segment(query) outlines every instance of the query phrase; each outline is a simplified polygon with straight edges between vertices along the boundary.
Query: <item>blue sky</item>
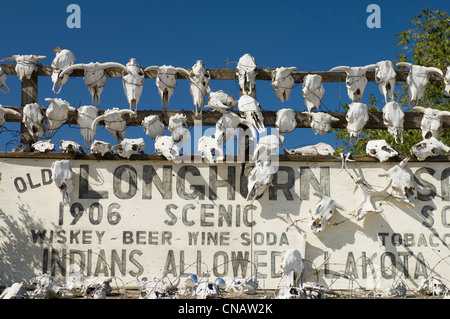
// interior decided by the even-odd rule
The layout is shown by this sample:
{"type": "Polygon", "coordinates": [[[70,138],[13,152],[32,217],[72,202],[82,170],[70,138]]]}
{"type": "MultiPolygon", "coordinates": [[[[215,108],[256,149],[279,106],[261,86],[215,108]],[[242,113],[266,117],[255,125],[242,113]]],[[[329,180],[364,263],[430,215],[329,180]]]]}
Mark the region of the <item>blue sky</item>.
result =
{"type": "MultiPolygon", "coordinates": [[[[326,71],[338,65],[358,66],[394,59],[400,50],[394,45],[397,40],[396,34],[412,27],[409,21],[424,8],[449,12],[450,2],[446,1],[310,1],[117,1],[30,1],[0,1],[0,29],[3,33],[0,48],[0,59],[16,54],[40,54],[48,57],[40,63],[50,65],[55,53],[49,51],[59,45],[74,52],[78,63],[115,61],[124,64],[133,56],[142,67],[163,64],[189,68],[200,58],[208,68],[225,68],[225,61],[236,61],[247,52],[256,58],[258,67],[296,66],[298,71],[326,71]],[[73,2],[81,7],[81,29],[71,29],[66,26],[67,6],[73,2]],[[371,29],[366,26],[367,6],[372,3],[381,6],[381,28],[371,29]]],[[[38,103],[47,107],[46,97],[61,97],[77,107],[91,103],[91,98],[82,78],[71,78],[63,87],[59,95],[54,95],[50,77],[39,77],[38,103]]],[[[300,85],[293,88],[290,100],[282,103],[277,99],[269,81],[256,81],[257,98],[263,109],[276,111],[281,108],[291,108],[297,111],[306,111],[300,85]]],[[[101,97],[101,110],[115,107],[128,108],[121,78],[109,78],[101,97]]],[[[324,142],[334,146],[337,141],[331,133],[325,136],[315,135],[310,128],[296,130],[286,136],[286,146],[290,148],[324,142]]],[[[344,84],[326,83],[322,111],[339,111],[339,103],[350,102],[344,84]]],[[[170,102],[169,110],[194,110],[189,90],[188,81],[180,80],[170,102]]],[[[160,100],[154,79],[146,79],[138,110],[160,110],[160,100]]],[[[8,76],[7,83],[12,91],[6,95],[0,93],[0,105],[20,106],[20,82],[16,76],[8,76]]],[[[237,98],[239,94],[237,81],[215,80],[210,85],[213,91],[222,89],[237,98]]],[[[61,139],[82,140],[77,127],[73,125],[61,128],[51,141],[56,143],[61,139]]],[[[153,151],[153,140],[146,136],[141,127],[127,129],[126,138],[145,137],[148,153],[153,151]]],[[[4,129],[0,137],[0,151],[9,150],[18,139],[4,129]]],[[[369,93],[382,97],[375,83],[369,81],[362,102],[368,102],[369,93]]],[[[116,144],[107,131],[99,127],[96,138],[116,144]]],[[[7,129],[18,130],[18,123],[5,125],[7,129]]],[[[227,66],[234,69],[237,64],[231,63],[227,66]]]]}

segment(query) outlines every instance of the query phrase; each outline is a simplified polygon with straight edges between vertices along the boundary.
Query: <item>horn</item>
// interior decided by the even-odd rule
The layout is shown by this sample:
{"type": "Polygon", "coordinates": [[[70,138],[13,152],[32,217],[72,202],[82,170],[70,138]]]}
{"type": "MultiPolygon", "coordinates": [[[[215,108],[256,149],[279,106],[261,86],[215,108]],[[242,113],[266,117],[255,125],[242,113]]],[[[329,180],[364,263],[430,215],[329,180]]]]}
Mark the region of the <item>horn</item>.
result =
{"type": "Polygon", "coordinates": [[[33,56],[35,60],[41,60],[46,58],[46,56],[39,55],[35,55],[33,56]]]}
{"type": "Polygon", "coordinates": [[[6,113],[16,116],[20,116],[23,115],[19,112],[15,110],[7,108],[3,108],[5,109],[5,113],[6,113]]]}
{"type": "Polygon", "coordinates": [[[415,110],[423,113],[425,110],[425,108],[420,106],[416,106],[411,109],[414,110],[415,110]]]}
{"type": "Polygon", "coordinates": [[[60,72],[59,77],[60,78],[62,78],[65,73],[72,71],[76,69],[81,69],[85,70],[86,69],[86,65],[84,64],[75,64],[70,66],[66,68],[65,68],[60,72]]]}
{"type": "Polygon", "coordinates": [[[150,66],[146,68],[145,67],[144,71],[157,70],[159,70],[159,66],[150,66]]]}
{"type": "Polygon", "coordinates": [[[113,62],[104,62],[106,63],[101,63],[101,68],[103,69],[116,67],[121,69],[126,72],[129,73],[128,69],[123,65],[119,63],[113,62]]]}
{"type": "Polygon", "coordinates": [[[443,72],[439,68],[433,67],[427,67],[426,72],[429,73],[433,73],[437,74],[443,78],[444,76],[443,72]]]}
{"type": "Polygon", "coordinates": [[[186,69],[181,67],[177,67],[176,69],[175,67],[175,71],[178,73],[185,73],[188,77],[189,79],[190,75],[190,72],[186,69]]]}
{"type": "Polygon", "coordinates": [[[323,194],[318,192],[315,192],[312,194],[322,199],[323,198],[323,194]]]}
{"type": "Polygon", "coordinates": [[[400,62],[395,65],[397,66],[404,66],[410,69],[412,68],[413,64],[408,62],[400,62]]]}
{"type": "Polygon", "coordinates": [[[367,70],[366,71],[370,69],[373,69],[377,67],[377,64],[371,64],[366,66],[363,68],[367,70]]]}
{"type": "Polygon", "coordinates": [[[9,86],[5,84],[7,83],[2,83],[4,84],[0,85],[0,91],[1,91],[5,94],[9,93],[10,91],[9,87],[7,87],[9,86]],[[5,86],[7,90],[8,91],[3,90],[3,88],[1,87],[5,86]]]}
{"type": "Polygon", "coordinates": [[[350,68],[349,66],[339,66],[332,68],[330,71],[330,72],[333,71],[341,70],[347,72],[351,69],[350,68]]]}
{"type": "Polygon", "coordinates": [[[1,61],[15,61],[15,59],[16,55],[14,55],[11,57],[2,59],[1,61]]]}
{"type": "Polygon", "coordinates": [[[99,122],[103,120],[103,119],[107,117],[104,115],[100,115],[102,116],[98,116],[92,123],[91,126],[91,130],[95,132],[96,130],[96,128],[99,122]]]}

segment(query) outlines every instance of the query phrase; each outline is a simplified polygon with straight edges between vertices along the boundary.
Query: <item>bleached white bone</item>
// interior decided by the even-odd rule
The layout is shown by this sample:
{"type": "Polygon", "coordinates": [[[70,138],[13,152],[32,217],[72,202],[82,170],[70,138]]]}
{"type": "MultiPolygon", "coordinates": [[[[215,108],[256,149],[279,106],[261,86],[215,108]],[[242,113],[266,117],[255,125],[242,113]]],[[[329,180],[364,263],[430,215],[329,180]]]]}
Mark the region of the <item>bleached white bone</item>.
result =
{"type": "Polygon", "coordinates": [[[254,153],[251,159],[256,162],[271,161],[278,158],[279,154],[280,142],[279,137],[275,135],[267,135],[260,138],[255,148],[254,153]]]}
{"type": "Polygon", "coordinates": [[[334,214],[336,209],[345,210],[345,208],[334,200],[327,196],[318,192],[314,192],[314,195],[320,198],[320,200],[315,206],[315,211],[313,212],[310,211],[312,221],[310,225],[311,230],[315,233],[320,233],[324,231],[330,220],[334,214]]]}
{"type": "Polygon", "coordinates": [[[96,154],[101,154],[103,157],[106,153],[110,153],[111,151],[111,144],[103,141],[94,140],[91,145],[90,147],[91,153],[96,154]]]}
{"type": "Polygon", "coordinates": [[[66,123],[69,117],[69,112],[76,110],[66,101],[59,98],[47,98],[44,100],[51,103],[46,109],[46,118],[47,124],[46,137],[51,138],[59,127],[66,123]]]}
{"type": "Polygon", "coordinates": [[[6,115],[11,115],[15,116],[22,117],[22,115],[21,113],[9,108],[4,107],[0,105],[0,130],[6,121],[6,115]]]}
{"type": "Polygon", "coordinates": [[[276,127],[283,150],[285,150],[284,146],[285,140],[285,133],[289,133],[295,130],[295,129],[297,125],[296,114],[294,110],[286,108],[282,109],[280,109],[276,114],[276,118],[275,127],[276,127]]]}
{"type": "Polygon", "coordinates": [[[410,108],[416,106],[420,99],[424,96],[426,88],[429,82],[430,74],[435,74],[443,78],[444,76],[441,70],[435,67],[427,67],[418,65],[414,65],[408,62],[400,62],[395,65],[400,66],[404,66],[410,69],[409,73],[407,77],[406,82],[408,87],[409,103],[410,108]]]}
{"type": "Polygon", "coordinates": [[[225,112],[216,124],[216,128],[214,136],[218,144],[223,144],[235,135],[238,129],[238,125],[244,125],[249,129],[250,133],[250,137],[252,140],[256,139],[256,133],[254,129],[253,123],[244,118],[242,118],[236,114],[231,112],[225,112]]]}
{"type": "Polygon", "coordinates": [[[60,73],[66,68],[74,64],[76,59],[72,51],[65,49],[63,49],[59,46],[52,51],[56,53],[55,57],[52,62],[51,66],[53,71],[51,77],[53,84],[52,91],[57,94],[59,94],[62,87],[68,80],[69,76],[72,72],[67,72],[63,77],[59,77],[60,73]],[[58,85],[59,88],[57,92],[55,90],[58,85]]]}
{"type": "Polygon", "coordinates": [[[390,187],[391,183],[388,184],[384,189],[380,190],[376,190],[365,181],[362,177],[358,177],[355,181],[356,184],[363,193],[363,199],[359,206],[354,210],[351,214],[356,217],[356,220],[360,220],[364,219],[367,214],[371,212],[380,213],[383,211],[381,205],[376,208],[375,199],[377,197],[387,198],[389,195],[386,190],[390,187]]]}
{"type": "Polygon", "coordinates": [[[174,141],[178,143],[182,143],[189,140],[190,138],[190,133],[186,126],[186,122],[187,120],[186,115],[185,115],[181,113],[177,113],[169,118],[168,130],[172,135],[174,141]]]}
{"type": "MultiPolygon", "coordinates": [[[[445,90],[445,95],[448,97],[450,97],[450,66],[448,66],[447,69],[446,74],[444,78],[445,90]]],[[[0,84],[0,88],[1,90],[1,86],[0,84]]],[[[1,83],[1,79],[0,81],[1,83]]]]}
{"type": "Polygon", "coordinates": [[[425,108],[420,106],[416,106],[411,109],[424,113],[421,122],[421,126],[422,136],[424,140],[430,133],[433,137],[439,138],[439,134],[442,130],[442,126],[444,117],[450,117],[450,111],[442,111],[437,109],[429,108],[425,108]]]}
{"type": "Polygon", "coordinates": [[[239,82],[241,93],[247,95],[251,95],[255,92],[256,76],[258,72],[257,67],[256,61],[254,57],[247,53],[242,56],[239,60],[237,65],[236,72],[239,82]]]}
{"type": "Polygon", "coordinates": [[[101,63],[97,62],[91,62],[87,64],[74,64],[66,68],[59,74],[59,78],[63,78],[66,74],[70,74],[73,70],[80,69],[84,70],[84,81],[88,88],[88,90],[92,97],[92,104],[96,106],[100,106],[100,97],[103,91],[106,80],[105,69],[117,67],[120,68],[123,66],[120,63],[110,62],[101,63]]]}
{"type": "Polygon", "coordinates": [[[45,112],[42,106],[36,103],[29,103],[24,106],[23,111],[23,116],[22,121],[32,137],[36,141],[44,136],[45,132],[45,112]]]}
{"type": "Polygon", "coordinates": [[[58,143],[60,143],[59,150],[63,153],[68,153],[75,154],[79,152],[82,153],[84,153],[83,147],[79,144],[76,142],[72,140],[62,140],[58,143]]]}
{"type": "Polygon", "coordinates": [[[214,283],[207,280],[199,283],[198,284],[196,288],[195,294],[197,299],[215,299],[219,297],[219,287],[214,283]]]}
{"type": "Polygon", "coordinates": [[[321,142],[314,145],[307,146],[295,149],[291,149],[287,152],[290,154],[297,155],[307,155],[311,156],[320,155],[333,155],[335,151],[333,147],[332,147],[328,144],[321,142]]]}
{"type": "Polygon", "coordinates": [[[428,157],[432,157],[436,156],[443,155],[448,152],[450,152],[450,148],[438,140],[433,136],[431,136],[412,146],[411,150],[411,154],[414,154],[419,161],[423,161],[428,157]]]}
{"type": "Polygon", "coordinates": [[[340,66],[332,68],[330,71],[334,71],[341,70],[346,72],[347,76],[346,81],[346,85],[348,93],[349,98],[354,102],[361,102],[362,96],[364,92],[366,85],[368,81],[366,75],[366,73],[368,70],[376,68],[376,64],[372,64],[361,67],[357,66],[353,67],[345,66],[340,66]]]}
{"type": "Polygon", "coordinates": [[[144,129],[146,134],[147,135],[153,139],[156,139],[157,136],[162,135],[163,135],[165,126],[164,125],[161,121],[158,115],[150,115],[145,117],[141,123],[141,125],[144,129]]]}
{"type": "Polygon", "coordinates": [[[46,140],[48,141],[40,141],[36,142],[31,145],[31,151],[35,152],[39,152],[43,153],[50,152],[54,150],[55,146],[52,142],[51,144],[51,140],[46,140]]]}
{"type": "Polygon", "coordinates": [[[295,81],[291,73],[298,68],[294,67],[279,67],[272,71],[272,87],[274,88],[276,97],[282,102],[289,100],[290,98],[291,91],[295,81]]]}
{"type": "Polygon", "coordinates": [[[225,92],[221,90],[215,92],[211,92],[210,90],[208,91],[209,95],[207,105],[205,105],[205,107],[210,108],[217,110],[222,113],[231,110],[236,106],[238,102],[230,95],[226,94],[225,92]]]}
{"type": "Polygon", "coordinates": [[[241,276],[237,276],[231,279],[231,281],[228,285],[229,289],[228,288],[228,292],[239,295],[252,295],[256,294],[259,284],[256,275],[252,275],[252,276],[245,278],[241,276]]]}
{"type": "Polygon", "coordinates": [[[15,282],[9,287],[5,288],[5,289],[0,295],[0,299],[26,299],[27,297],[27,291],[24,286],[23,283],[19,283],[15,282]]]}
{"type": "Polygon", "coordinates": [[[138,280],[138,285],[140,292],[139,299],[165,299],[169,298],[175,294],[178,284],[179,286],[180,278],[179,276],[173,283],[167,277],[163,278],[159,278],[155,276],[149,278],[145,277],[141,280],[138,280]]]}
{"type": "Polygon", "coordinates": [[[379,90],[383,95],[387,104],[389,100],[394,100],[394,90],[396,77],[396,73],[394,69],[394,65],[390,60],[381,61],[376,63],[375,81],[379,84],[379,90]]]}
{"type": "Polygon", "coordinates": [[[254,128],[260,133],[265,132],[264,119],[263,115],[262,110],[258,101],[249,95],[242,95],[238,101],[238,108],[241,115],[243,117],[253,124],[254,128]]]}
{"type": "Polygon", "coordinates": [[[126,125],[126,121],[123,115],[128,114],[131,116],[135,116],[137,114],[131,110],[125,110],[117,108],[113,108],[111,109],[105,110],[105,112],[94,120],[91,125],[91,130],[95,131],[97,126],[100,121],[104,121],[106,128],[115,139],[119,143],[125,136],[126,125]]]}
{"type": "Polygon", "coordinates": [[[206,69],[202,60],[197,60],[190,72],[190,92],[193,99],[193,102],[195,106],[195,114],[197,115],[202,113],[203,106],[206,98],[206,96],[209,90],[209,84],[211,77],[209,70],[206,69]]]}
{"type": "Polygon", "coordinates": [[[154,147],[155,145],[155,150],[158,154],[163,156],[167,159],[172,161],[178,158],[180,154],[180,148],[178,144],[174,140],[172,136],[162,135],[156,137],[154,147]]]}
{"type": "Polygon", "coordinates": [[[304,102],[309,112],[313,112],[311,111],[316,110],[320,107],[321,100],[325,92],[322,81],[322,77],[317,74],[307,74],[303,79],[302,90],[302,94],[304,98],[304,102]]]}
{"type": "Polygon", "coordinates": [[[363,129],[369,119],[368,108],[366,104],[358,102],[354,102],[349,105],[349,109],[346,114],[347,125],[347,129],[350,136],[350,144],[355,145],[358,140],[363,129]]]}
{"type": "Polygon", "coordinates": [[[254,200],[259,196],[264,193],[266,188],[271,185],[273,179],[273,175],[275,174],[278,169],[278,166],[272,166],[270,161],[258,161],[250,172],[248,179],[248,193],[246,199],[248,201],[254,200]]]}
{"type": "Polygon", "coordinates": [[[57,187],[60,191],[64,205],[70,205],[71,198],[71,194],[73,190],[73,177],[74,177],[71,164],[69,160],[59,160],[61,161],[56,161],[52,163],[51,168],[52,174],[51,178],[57,187]]]}
{"type": "Polygon", "coordinates": [[[111,283],[113,279],[112,277],[105,276],[103,277],[96,277],[90,278],[85,281],[81,287],[81,292],[84,298],[93,299],[106,299],[106,295],[112,291],[111,283]]]}
{"type": "Polygon", "coordinates": [[[387,125],[387,129],[388,133],[394,137],[396,143],[403,142],[404,113],[401,109],[401,106],[397,102],[391,101],[384,106],[382,111],[383,115],[383,124],[387,125]]]}
{"type": "Polygon", "coordinates": [[[383,176],[388,178],[391,182],[391,188],[400,196],[393,196],[394,198],[406,201],[410,203],[414,202],[417,196],[417,193],[413,177],[409,172],[405,170],[406,164],[411,158],[407,157],[398,164],[394,166],[384,173],[378,175],[383,176]]]}
{"type": "Polygon", "coordinates": [[[5,71],[0,67],[0,91],[1,91],[5,94],[9,93],[10,91],[10,90],[7,84],[6,85],[7,76],[5,71]],[[6,88],[6,91],[3,89],[6,88]]]}
{"type": "Polygon", "coordinates": [[[198,150],[203,159],[204,158],[207,163],[212,164],[222,161],[224,157],[223,150],[223,145],[218,143],[218,140],[210,136],[201,136],[198,141],[198,150]]]}
{"type": "Polygon", "coordinates": [[[118,144],[112,147],[111,150],[115,153],[119,154],[122,157],[129,159],[131,155],[138,152],[142,154],[145,152],[145,143],[143,138],[138,138],[136,139],[124,139],[118,144]]]}
{"type": "Polygon", "coordinates": [[[91,105],[87,105],[85,106],[80,106],[77,110],[77,124],[80,129],[80,134],[82,135],[84,142],[85,149],[89,149],[92,140],[96,133],[96,130],[91,128],[93,122],[98,116],[98,107],[91,105]]]}
{"type": "Polygon", "coordinates": [[[30,79],[33,72],[37,70],[37,63],[41,60],[46,58],[46,56],[36,55],[14,55],[11,57],[2,59],[1,61],[15,61],[16,63],[15,71],[21,82],[25,78],[30,79]]]}
{"type": "Polygon", "coordinates": [[[392,157],[398,156],[398,152],[393,149],[384,139],[379,139],[381,140],[373,140],[369,141],[366,145],[366,154],[372,157],[376,158],[381,162],[383,162],[387,160],[392,157]]]}
{"type": "Polygon", "coordinates": [[[189,70],[179,67],[174,67],[171,65],[164,65],[162,66],[149,66],[144,71],[157,70],[157,76],[155,81],[161,100],[161,106],[164,111],[168,109],[170,99],[172,95],[177,84],[177,73],[185,73],[189,78],[189,70]]]}
{"type": "Polygon", "coordinates": [[[322,112],[302,112],[309,115],[310,119],[310,125],[313,131],[316,135],[319,134],[323,136],[324,135],[331,130],[333,121],[334,122],[339,122],[339,119],[335,117],[328,113],[322,112]]]}

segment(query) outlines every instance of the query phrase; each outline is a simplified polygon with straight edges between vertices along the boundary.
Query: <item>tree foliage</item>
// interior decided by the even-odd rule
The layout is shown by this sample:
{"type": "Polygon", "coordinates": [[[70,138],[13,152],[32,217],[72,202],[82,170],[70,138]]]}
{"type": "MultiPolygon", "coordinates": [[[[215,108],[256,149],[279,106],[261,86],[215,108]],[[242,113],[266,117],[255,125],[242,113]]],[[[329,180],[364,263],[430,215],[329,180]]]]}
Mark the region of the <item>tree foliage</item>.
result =
{"type": "MultiPolygon", "coordinates": [[[[399,38],[395,44],[400,51],[393,63],[406,61],[417,65],[438,67],[445,74],[450,62],[450,17],[447,13],[436,10],[423,9],[422,13],[415,15],[414,19],[410,21],[412,28],[395,35],[399,38]]],[[[384,139],[401,155],[409,155],[411,147],[422,140],[421,131],[417,129],[403,131],[403,143],[396,144],[393,137],[384,129],[364,129],[362,136],[354,146],[349,143],[349,135],[346,129],[334,129],[336,139],[342,140],[342,146],[336,148],[337,153],[347,150],[359,155],[365,155],[365,147],[368,141],[376,139],[384,139]]],[[[430,81],[426,89],[424,97],[419,101],[418,105],[443,110],[450,110],[450,99],[444,95],[444,81],[430,81]]],[[[396,83],[394,100],[401,105],[404,112],[416,112],[408,109],[409,100],[406,82],[396,83]]],[[[384,105],[384,97],[381,105],[375,95],[370,95],[368,104],[369,112],[380,112],[384,105]]],[[[448,129],[442,131],[439,137],[444,144],[450,145],[450,133],[448,129]]],[[[343,104],[344,111],[348,111],[348,104],[343,104]]]]}

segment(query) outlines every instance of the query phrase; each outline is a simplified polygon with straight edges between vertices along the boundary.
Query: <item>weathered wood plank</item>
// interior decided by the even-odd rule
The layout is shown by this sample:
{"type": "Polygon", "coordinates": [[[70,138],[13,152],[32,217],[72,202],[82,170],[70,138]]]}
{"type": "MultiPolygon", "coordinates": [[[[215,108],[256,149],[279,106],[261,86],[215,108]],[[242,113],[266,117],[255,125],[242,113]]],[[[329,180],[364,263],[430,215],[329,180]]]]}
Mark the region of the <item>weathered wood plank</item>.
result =
{"type": "MultiPolygon", "coordinates": [[[[34,71],[29,79],[23,78],[21,86],[21,106],[23,107],[28,104],[33,103],[37,103],[38,97],[38,75],[34,71]]],[[[22,122],[20,128],[21,132],[20,139],[20,143],[24,145],[30,145],[35,142],[33,137],[22,122]]]]}

